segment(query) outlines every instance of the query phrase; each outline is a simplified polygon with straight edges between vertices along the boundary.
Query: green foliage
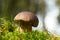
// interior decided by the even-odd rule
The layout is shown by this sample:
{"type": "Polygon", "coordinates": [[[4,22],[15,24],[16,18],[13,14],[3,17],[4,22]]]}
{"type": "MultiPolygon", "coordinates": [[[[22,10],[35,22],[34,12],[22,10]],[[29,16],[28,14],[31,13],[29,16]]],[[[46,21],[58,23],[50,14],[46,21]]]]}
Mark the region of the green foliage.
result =
{"type": "Polygon", "coordinates": [[[60,40],[60,38],[54,38],[49,34],[48,34],[45,32],[41,32],[36,30],[31,32],[27,32],[21,33],[15,30],[17,27],[15,23],[13,22],[9,22],[11,21],[6,20],[6,18],[0,18],[0,40],[60,40]],[[2,26],[3,26],[3,27],[2,28],[2,26]],[[9,29],[10,29],[10,30],[9,31],[9,29]],[[12,32],[12,30],[13,30],[13,31],[12,32]]]}
{"type": "Polygon", "coordinates": [[[10,22],[10,21],[5,18],[0,18],[0,27],[1,25],[0,29],[3,31],[4,30],[8,31],[12,31],[15,30],[16,26],[10,22]]]}
{"type": "Polygon", "coordinates": [[[17,32],[19,31],[9,32],[5,32],[7,31],[3,32],[3,33],[4,34],[0,33],[0,39],[3,40],[48,40],[46,39],[50,40],[50,36],[45,33],[39,32],[38,31],[28,32],[22,33],[24,34],[17,32]]]}

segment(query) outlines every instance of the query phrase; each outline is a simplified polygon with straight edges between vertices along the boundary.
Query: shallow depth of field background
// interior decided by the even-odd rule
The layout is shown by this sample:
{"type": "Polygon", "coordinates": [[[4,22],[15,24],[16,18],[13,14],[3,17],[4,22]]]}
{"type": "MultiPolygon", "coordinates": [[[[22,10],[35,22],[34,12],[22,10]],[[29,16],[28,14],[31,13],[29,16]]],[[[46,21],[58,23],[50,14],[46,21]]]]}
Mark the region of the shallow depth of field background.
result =
{"type": "Polygon", "coordinates": [[[60,35],[60,0],[0,0],[0,18],[2,18],[6,17],[8,21],[9,19],[10,22],[14,22],[14,20],[13,20],[16,14],[22,11],[29,11],[34,13],[35,15],[36,13],[37,18],[38,16],[39,22],[38,27],[34,28],[36,27],[32,27],[33,31],[34,30],[44,31],[44,29],[48,31],[46,32],[57,34],[55,35],[60,35]]]}

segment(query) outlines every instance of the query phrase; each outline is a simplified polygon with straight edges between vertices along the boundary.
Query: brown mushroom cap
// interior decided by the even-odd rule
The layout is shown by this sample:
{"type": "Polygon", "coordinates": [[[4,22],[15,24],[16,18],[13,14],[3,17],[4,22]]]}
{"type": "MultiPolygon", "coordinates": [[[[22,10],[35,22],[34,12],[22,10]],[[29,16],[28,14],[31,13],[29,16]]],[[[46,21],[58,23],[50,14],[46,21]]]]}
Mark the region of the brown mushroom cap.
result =
{"type": "Polygon", "coordinates": [[[21,21],[21,20],[25,22],[31,23],[33,25],[31,26],[37,27],[39,21],[38,20],[37,15],[36,17],[33,13],[25,11],[23,12],[18,13],[14,19],[14,21],[21,21]]]}

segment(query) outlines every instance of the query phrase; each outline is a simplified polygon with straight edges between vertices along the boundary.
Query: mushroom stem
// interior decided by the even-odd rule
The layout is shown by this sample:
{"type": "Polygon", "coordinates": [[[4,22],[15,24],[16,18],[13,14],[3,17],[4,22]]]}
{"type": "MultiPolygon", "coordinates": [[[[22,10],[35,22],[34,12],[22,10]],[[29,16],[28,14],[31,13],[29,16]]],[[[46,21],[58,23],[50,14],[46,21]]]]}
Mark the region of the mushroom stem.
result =
{"type": "Polygon", "coordinates": [[[32,26],[26,26],[26,27],[22,25],[19,27],[18,26],[18,31],[22,32],[26,31],[31,32],[32,30],[32,26]]]}

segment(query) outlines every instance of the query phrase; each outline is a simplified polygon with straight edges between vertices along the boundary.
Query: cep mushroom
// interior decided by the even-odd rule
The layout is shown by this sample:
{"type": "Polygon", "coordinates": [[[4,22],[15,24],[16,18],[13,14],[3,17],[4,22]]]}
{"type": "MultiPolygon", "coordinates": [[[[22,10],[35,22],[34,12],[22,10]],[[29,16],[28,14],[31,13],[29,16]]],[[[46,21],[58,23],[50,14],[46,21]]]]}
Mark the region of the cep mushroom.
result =
{"type": "Polygon", "coordinates": [[[32,26],[37,27],[39,21],[38,20],[37,16],[30,12],[24,11],[19,13],[15,16],[14,20],[15,22],[19,22],[20,23],[20,27],[17,29],[21,31],[26,31],[26,30],[30,32],[32,31],[32,26]]]}

